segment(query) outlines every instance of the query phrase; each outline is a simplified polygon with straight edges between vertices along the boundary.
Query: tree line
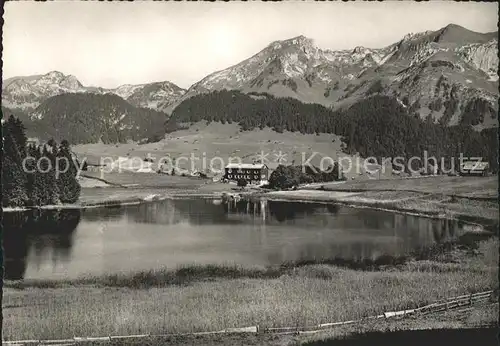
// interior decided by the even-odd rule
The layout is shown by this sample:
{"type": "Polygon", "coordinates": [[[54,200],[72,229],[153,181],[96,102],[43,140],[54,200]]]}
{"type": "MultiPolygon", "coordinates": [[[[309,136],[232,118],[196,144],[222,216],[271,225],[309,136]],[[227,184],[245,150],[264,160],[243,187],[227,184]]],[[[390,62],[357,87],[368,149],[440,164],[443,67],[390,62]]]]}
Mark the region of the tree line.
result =
{"type": "Polygon", "coordinates": [[[448,159],[447,165],[451,165],[451,158],[459,159],[460,153],[469,157],[480,157],[489,162],[494,171],[498,170],[497,154],[498,150],[498,128],[475,131],[468,120],[470,110],[465,108],[465,120],[456,126],[449,126],[420,118],[412,109],[401,104],[393,97],[377,95],[363,99],[346,109],[333,110],[318,104],[306,104],[292,98],[277,98],[267,94],[260,94],[258,98],[236,91],[223,90],[195,96],[184,101],[174,110],[166,127],[173,129],[181,125],[205,120],[209,122],[236,123],[244,130],[268,127],[278,132],[288,131],[305,133],[332,133],[342,137],[348,153],[358,153],[363,157],[387,158],[402,157],[406,159],[413,157],[422,157],[425,150],[429,156],[448,159]]]}
{"type": "Polygon", "coordinates": [[[309,166],[295,166],[291,165],[287,166],[283,165],[279,165],[272,173],[269,178],[269,187],[275,189],[286,189],[296,187],[300,184],[326,182],[344,180],[345,178],[339,165],[336,161],[335,163],[323,171],[319,167],[309,166]]]}
{"type": "Polygon", "coordinates": [[[47,99],[28,115],[18,111],[14,112],[9,109],[9,114],[17,115],[23,122],[30,136],[46,138],[53,138],[58,141],[67,140],[72,144],[96,143],[100,141],[104,143],[124,143],[128,140],[146,140],[157,141],[161,139],[165,132],[164,128],[167,114],[150,109],[136,107],[117,95],[113,94],[70,93],[53,96],[47,99]]]}
{"type": "Polygon", "coordinates": [[[23,122],[11,115],[6,122],[2,124],[3,138],[2,179],[2,203],[3,207],[37,206],[76,202],[79,197],[81,188],[77,180],[78,169],[72,155],[69,142],[64,140],[59,144],[53,140],[48,141],[47,144],[41,145],[28,144],[23,122]]]}

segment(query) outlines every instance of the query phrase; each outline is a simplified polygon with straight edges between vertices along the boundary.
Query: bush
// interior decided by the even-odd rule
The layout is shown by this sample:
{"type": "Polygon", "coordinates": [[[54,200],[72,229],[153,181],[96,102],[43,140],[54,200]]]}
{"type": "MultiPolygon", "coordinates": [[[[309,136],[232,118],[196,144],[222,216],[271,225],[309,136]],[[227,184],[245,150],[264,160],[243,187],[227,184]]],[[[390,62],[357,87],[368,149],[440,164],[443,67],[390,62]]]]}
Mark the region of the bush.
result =
{"type": "Polygon", "coordinates": [[[269,179],[269,184],[272,188],[285,189],[295,186],[299,185],[300,181],[300,174],[294,166],[289,166],[279,165],[272,173],[269,179]]]}
{"type": "Polygon", "coordinates": [[[324,172],[317,167],[307,166],[288,166],[280,165],[271,175],[269,179],[269,184],[271,188],[278,189],[283,189],[294,188],[301,184],[336,181],[344,179],[342,172],[340,171],[338,163],[335,163],[334,166],[330,166],[324,172]]]}
{"type": "Polygon", "coordinates": [[[247,181],[244,179],[239,179],[237,182],[237,186],[242,187],[248,186],[247,185],[247,181]]]}

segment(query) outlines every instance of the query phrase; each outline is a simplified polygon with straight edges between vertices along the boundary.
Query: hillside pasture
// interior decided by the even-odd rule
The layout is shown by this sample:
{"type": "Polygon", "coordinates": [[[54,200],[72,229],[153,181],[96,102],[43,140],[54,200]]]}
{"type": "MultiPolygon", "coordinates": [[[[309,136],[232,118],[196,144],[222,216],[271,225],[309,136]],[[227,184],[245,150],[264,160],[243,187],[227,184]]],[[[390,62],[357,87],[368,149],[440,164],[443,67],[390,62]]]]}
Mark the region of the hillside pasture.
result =
{"type": "MultiPolygon", "coordinates": [[[[127,158],[135,157],[143,159],[149,155],[155,158],[153,165],[155,169],[159,168],[158,162],[163,158],[163,162],[173,162],[181,168],[190,171],[202,171],[210,175],[218,175],[209,168],[213,167],[217,171],[221,169],[222,164],[241,161],[245,163],[251,163],[255,160],[259,161],[259,155],[262,151],[266,156],[264,161],[272,171],[279,165],[278,156],[281,151],[282,157],[281,163],[287,165],[291,164],[298,165],[309,163],[319,167],[323,157],[323,167],[327,168],[331,162],[330,158],[335,161],[341,158],[346,165],[350,161],[352,168],[346,173],[347,179],[369,179],[371,175],[367,172],[361,159],[344,153],[342,149],[342,141],[340,137],[332,134],[303,134],[296,132],[288,132],[278,133],[268,128],[242,131],[238,124],[228,124],[199,122],[192,125],[187,129],[179,130],[168,134],[159,142],[143,144],[132,142],[121,144],[104,144],[100,143],[80,145],[75,145],[73,149],[80,159],[85,158],[88,163],[95,164],[104,161],[116,160],[120,157],[127,158]]],[[[388,168],[382,177],[390,177],[392,172],[388,168]]],[[[107,172],[100,176],[105,179],[107,172]]]]}

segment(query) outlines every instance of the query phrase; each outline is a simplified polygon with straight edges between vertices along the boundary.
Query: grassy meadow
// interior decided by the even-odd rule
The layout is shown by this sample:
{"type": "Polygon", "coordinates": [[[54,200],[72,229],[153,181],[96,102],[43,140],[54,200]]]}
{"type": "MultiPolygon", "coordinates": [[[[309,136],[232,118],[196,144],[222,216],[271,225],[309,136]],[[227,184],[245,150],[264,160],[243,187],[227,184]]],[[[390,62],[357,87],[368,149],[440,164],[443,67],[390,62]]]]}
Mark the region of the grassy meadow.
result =
{"type": "Polygon", "coordinates": [[[418,179],[372,180],[354,181],[350,181],[344,184],[323,184],[325,190],[330,191],[401,191],[415,192],[425,194],[437,194],[467,198],[496,199],[498,194],[498,176],[482,177],[467,177],[430,176],[418,179]]]}
{"type": "MultiPolygon", "coordinates": [[[[99,163],[102,157],[110,157],[114,159],[121,157],[135,157],[144,158],[149,154],[158,160],[163,157],[168,157],[178,159],[182,157],[190,159],[178,162],[179,168],[202,170],[204,157],[206,164],[206,168],[210,168],[210,159],[219,157],[227,164],[230,158],[240,158],[244,162],[250,163],[262,152],[266,153],[266,163],[270,169],[276,168],[278,164],[276,155],[280,152],[285,155],[280,163],[288,165],[293,163],[297,165],[310,159],[310,163],[318,166],[322,157],[330,157],[336,161],[341,157],[350,158],[353,164],[352,172],[346,174],[348,178],[366,179],[370,176],[365,172],[362,162],[358,162],[356,158],[345,154],[342,150],[342,142],[338,136],[331,134],[304,134],[285,131],[281,133],[277,133],[268,128],[261,130],[241,131],[240,126],[236,124],[228,124],[199,122],[192,125],[189,129],[176,131],[168,134],[159,142],[143,144],[134,143],[112,144],[97,143],[93,144],[76,145],[71,148],[81,159],[86,158],[89,163],[99,163]]],[[[105,173],[101,177],[108,180],[118,179],[115,173],[105,173]]],[[[213,160],[214,169],[221,169],[219,160],[213,160]]],[[[391,174],[389,169],[384,175],[389,178],[391,174]]]]}
{"type": "Polygon", "coordinates": [[[314,264],[273,268],[247,268],[231,266],[193,266],[171,271],[165,270],[84,278],[72,281],[30,281],[6,283],[4,295],[4,319],[3,330],[5,339],[49,339],[79,336],[100,336],[151,333],[157,334],[221,330],[226,328],[256,325],[263,327],[307,326],[323,323],[355,319],[390,311],[416,307],[444,298],[498,288],[498,239],[494,238],[480,243],[473,256],[463,250],[459,262],[439,261],[410,261],[404,264],[363,271],[337,267],[325,264],[314,264]]]}

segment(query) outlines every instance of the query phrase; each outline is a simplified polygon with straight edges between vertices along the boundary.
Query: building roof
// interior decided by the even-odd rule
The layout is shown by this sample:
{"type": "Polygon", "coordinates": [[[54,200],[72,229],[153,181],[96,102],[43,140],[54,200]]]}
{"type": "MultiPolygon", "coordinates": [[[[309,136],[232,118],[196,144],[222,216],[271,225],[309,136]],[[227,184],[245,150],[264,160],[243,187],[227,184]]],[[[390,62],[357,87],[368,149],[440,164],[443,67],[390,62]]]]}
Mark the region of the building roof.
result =
{"type": "Polygon", "coordinates": [[[462,163],[462,167],[460,168],[467,170],[483,170],[488,169],[490,163],[486,162],[471,161],[467,161],[462,163]]]}
{"type": "Polygon", "coordinates": [[[261,169],[265,167],[265,165],[263,164],[252,164],[244,163],[240,164],[236,163],[231,163],[227,165],[226,164],[225,168],[232,169],[261,169]]]}

